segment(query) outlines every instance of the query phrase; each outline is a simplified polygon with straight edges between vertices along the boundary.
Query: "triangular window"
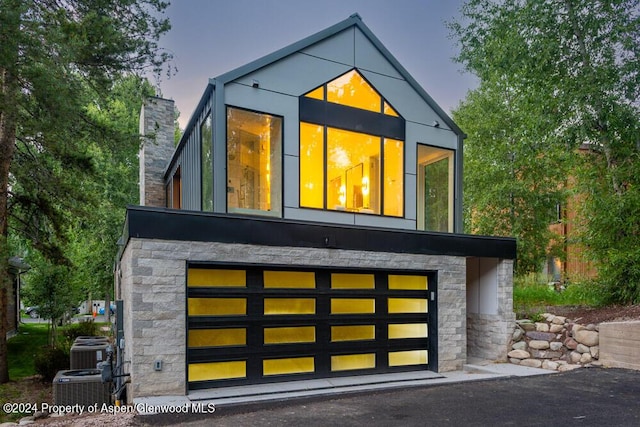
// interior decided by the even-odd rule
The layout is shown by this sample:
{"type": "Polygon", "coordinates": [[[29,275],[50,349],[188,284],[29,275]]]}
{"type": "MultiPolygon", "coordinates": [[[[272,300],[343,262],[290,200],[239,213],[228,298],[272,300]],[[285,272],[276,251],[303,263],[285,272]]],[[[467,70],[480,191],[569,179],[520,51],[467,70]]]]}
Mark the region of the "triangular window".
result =
{"type": "Polygon", "coordinates": [[[306,97],[312,98],[320,100],[324,100],[326,86],[326,101],[333,103],[398,117],[400,116],[361,75],[354,69],[316,89],[304,95],[306,97]]]}

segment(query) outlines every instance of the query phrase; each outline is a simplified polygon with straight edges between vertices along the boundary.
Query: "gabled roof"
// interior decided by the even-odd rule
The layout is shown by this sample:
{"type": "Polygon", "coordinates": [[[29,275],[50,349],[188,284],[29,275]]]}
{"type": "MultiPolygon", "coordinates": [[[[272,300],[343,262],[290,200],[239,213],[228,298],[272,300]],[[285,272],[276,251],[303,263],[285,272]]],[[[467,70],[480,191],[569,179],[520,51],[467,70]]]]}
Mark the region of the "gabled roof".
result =
{"type": "Polygon", "coordinates": [[[348,18],[332,26],[274,52],[228,72],[209,80],[209,84],[198,106],[191,117],[185,131],[185,135],[188,134],[195,121],[204,101],[212,89],[218,84],[225,84],[267,66],[299,51],[307,48],[323,40],[331,37],[351,27],[357,27],[409,84],[452,130],[456,134],[465,137],[464,133],[446,113],[395,58],[363,22],[359,14],[355,13],[348,18]]]}

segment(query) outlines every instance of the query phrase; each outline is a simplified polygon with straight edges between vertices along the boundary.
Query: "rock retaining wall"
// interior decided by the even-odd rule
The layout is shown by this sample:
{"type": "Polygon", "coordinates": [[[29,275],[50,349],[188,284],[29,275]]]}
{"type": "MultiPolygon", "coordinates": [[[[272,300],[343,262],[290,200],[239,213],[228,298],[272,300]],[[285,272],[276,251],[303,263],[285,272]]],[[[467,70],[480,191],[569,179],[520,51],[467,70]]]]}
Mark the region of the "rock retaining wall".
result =
{"type": "Polygon", "coordinates": [[[582,366],[599,364],[599,326],[594,324],[582,325],[575,323],[565,317],[546,313],[542,315],[543,321],[537,322],[528,319],[518,320],[513,332],[511,350],[508,354],[509,362],[516,364],[532,367],[563,371],[574,369],[582,366]]]}

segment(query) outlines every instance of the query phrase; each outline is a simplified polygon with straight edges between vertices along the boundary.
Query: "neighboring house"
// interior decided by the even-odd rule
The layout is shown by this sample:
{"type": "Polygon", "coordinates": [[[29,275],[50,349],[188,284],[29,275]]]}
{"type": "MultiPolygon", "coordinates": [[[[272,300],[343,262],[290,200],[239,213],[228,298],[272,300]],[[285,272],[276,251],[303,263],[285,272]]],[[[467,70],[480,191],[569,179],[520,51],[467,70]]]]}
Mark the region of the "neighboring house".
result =
{"type": "Polygon", "coordinates": [[[127,398],[158,395],[183,395],[199,389],[293,380],[423,370],[440,372],[460,369],[470,356],[505,361],[515,316],[512,307],[513,261],[516,255],[515,239],[462,235],[462,145],[464,134],[365,26],[358,15],[249,64],[210,80],[177,148],[173,145],[174,102],[154,97],[146,103],[141,114],[141,132],[148,137],[140,153],[140,207],[128,207],[116,274],[116,298],[123,301],[122,352],[131,380],[127,398]]]}
{"type": "MultiPolygon", "coordinates": [[[[597,270],[593,262],[589,261],[584,246],[579,243],[578,238],[579,231],[577,222],[580,220],[579,211],[584,195],[578,194],[571,194],[564,205],[558,204],[557,209],[557,222],[548,227],[557,237],[552,245],[560,245],[561,257],[550,254],[547,258],[547,262],[543,270],[551,281],[562,284],[580,281],[586,279],[593,279],[597,277],[597,270]]],[[[578,151],[581,155],[587,155],[591,149],[587,144],[583,144],[578,151]]],[[[570,176],[566,182],[567,188],[573,190],[575,186],[575,178],[570,176]]]]}

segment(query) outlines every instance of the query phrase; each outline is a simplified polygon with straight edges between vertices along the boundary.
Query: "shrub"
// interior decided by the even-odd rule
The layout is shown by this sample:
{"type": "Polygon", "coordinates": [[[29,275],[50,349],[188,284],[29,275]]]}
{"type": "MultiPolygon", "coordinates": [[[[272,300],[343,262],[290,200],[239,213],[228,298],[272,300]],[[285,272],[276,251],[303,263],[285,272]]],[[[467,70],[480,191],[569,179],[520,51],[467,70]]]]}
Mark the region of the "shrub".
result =
{"type": "Polygon", "coordinates": [[[68,341],[72,343],[77,337],[82,336],[91,336],[98,335],[99,330],[97,324],[91,320],[87,321],[76,323],[69,326],[64,330],[63,334],[68,341]]]}
{"type": "Polygon", "coordinates": [[[70,363],[69,353],[62,348],[58,347],[52,347],[48,346],[43,348],[35,355],[34,362],[36,373],[42,376],[43,382],[51,382],[59,370],[69,369],[70,363]]]}

